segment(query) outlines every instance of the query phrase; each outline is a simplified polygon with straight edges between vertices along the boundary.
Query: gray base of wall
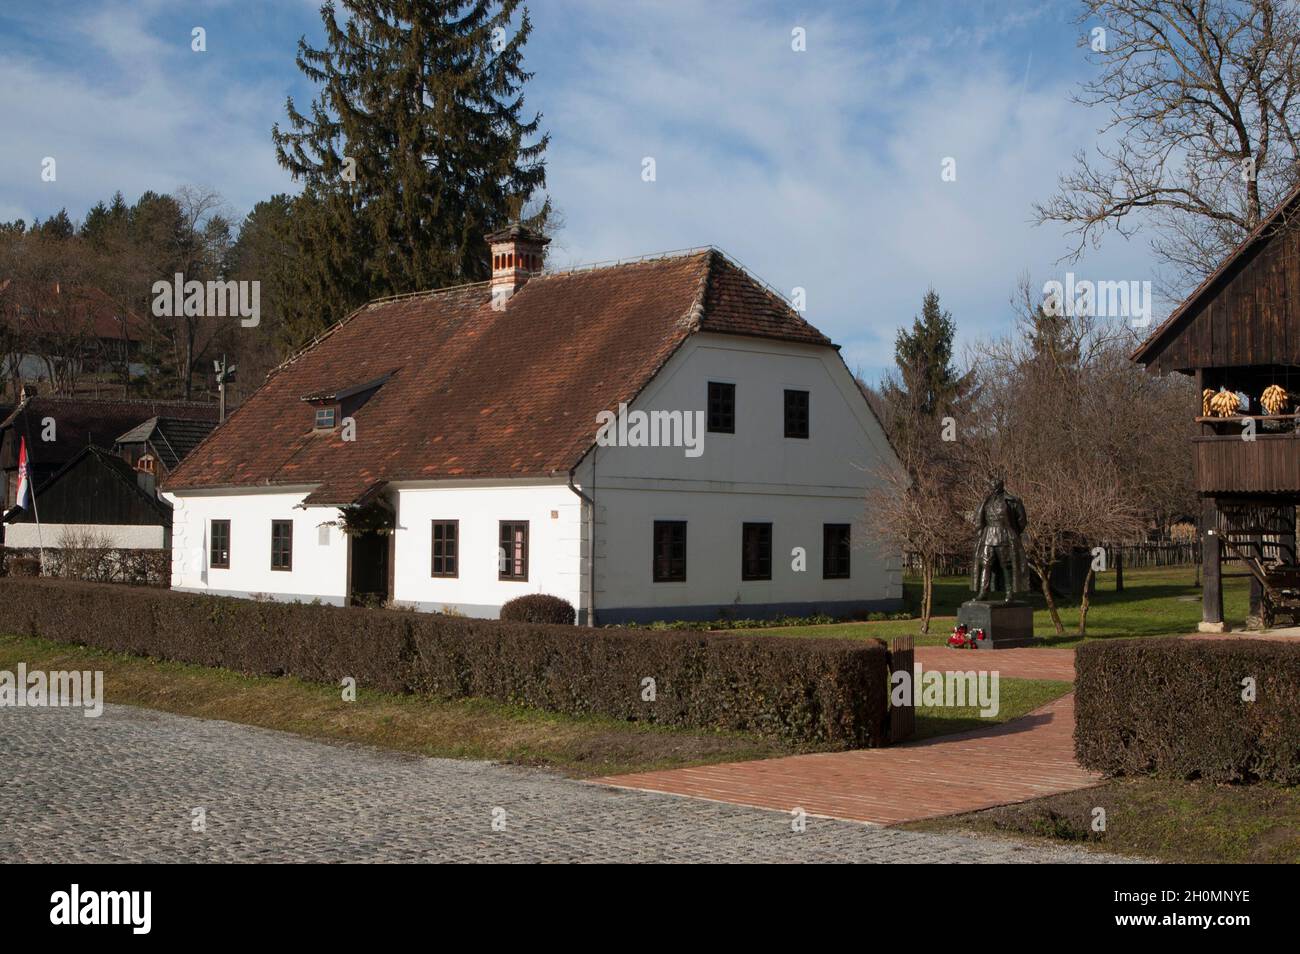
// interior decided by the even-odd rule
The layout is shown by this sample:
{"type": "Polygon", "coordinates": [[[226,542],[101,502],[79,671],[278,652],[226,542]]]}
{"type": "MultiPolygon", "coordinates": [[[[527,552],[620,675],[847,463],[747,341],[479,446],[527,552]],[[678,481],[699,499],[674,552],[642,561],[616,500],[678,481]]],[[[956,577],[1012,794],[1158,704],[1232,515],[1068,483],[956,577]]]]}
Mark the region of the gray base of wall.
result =
{"type": "Polygon", "coordinates": [[[844,617],[873,612],[898,612],[904,608],[902,598],[892,599],[815,602],[800,602],[652,607],[597,607],[596,616],[598,625],[612,625],[630,623],[644,624],[660,621],[710,621],[727,618],[736,619],[768,619],[781,616],[793,616],[804,617],[822,614],[834,617],[844,617]]]}

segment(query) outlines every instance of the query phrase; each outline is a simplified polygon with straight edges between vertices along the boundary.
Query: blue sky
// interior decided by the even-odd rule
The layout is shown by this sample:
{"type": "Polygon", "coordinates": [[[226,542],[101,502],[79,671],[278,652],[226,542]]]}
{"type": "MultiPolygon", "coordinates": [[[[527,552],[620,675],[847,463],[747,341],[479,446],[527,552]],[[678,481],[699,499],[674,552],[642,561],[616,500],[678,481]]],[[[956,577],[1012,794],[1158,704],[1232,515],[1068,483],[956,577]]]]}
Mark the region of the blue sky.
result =
{"type": "MultiPolygon", "coordinates": [[[[694,246],[717,245],[781,291],[806,288],[808,318],[842,346],[847,362],[873,379],[891,362],[894,335],[932,284],[953,314],[965,344],[1005,331],[1011,319],[1010,298],[1021,274],[1040,284],[1071,269],[1082,279],[1143,280],[1154,277],[1147,239],[1112,236],[1074,265],[1056,263],[1071,247],[1058,227],[1031,225],[1031,202],[1048,198],[1076,150],[1092,148],[1104,116],[1071,102],[1070,94],[1093,70],[1079,47],[1075,0],[869,0],[801,3],[661,0],[534,0],[527,66],[537,73],[526,94],[553,138],[548,154],[548,191],[568,219],[551,257],[558,264],[588,263],[694,246]],[[642,181],[642,159],[655,158],[657,181],[642,181]],[[791,50],[791,30],[805,30],[807,51],[791,50]],[[942,181],[942,162],[956,160],[956,181],[942,181]]],[[[177,2],[173,0],[96,0],[89,2],[6,4],[0,15],[0,219],[44,217],[65,206],[74,219],[119,188],[131,201],[145,189],[164,191],[188,183],[218,190],[238,217],[263,197],[296,187],[276,163],[269,133],[290,93],[303,105],[312,95],[293,62],[297,39],[322,35],[316,0],[177,2]],[[207,52],[191,51],[191,29],[206,29],[207,52]],[[41,161],[56,157],[57,181],[41,181],[41,161]]],[[[1157,300],[1155,319],[1167,313],[1168,303],[1157,300]]]]}

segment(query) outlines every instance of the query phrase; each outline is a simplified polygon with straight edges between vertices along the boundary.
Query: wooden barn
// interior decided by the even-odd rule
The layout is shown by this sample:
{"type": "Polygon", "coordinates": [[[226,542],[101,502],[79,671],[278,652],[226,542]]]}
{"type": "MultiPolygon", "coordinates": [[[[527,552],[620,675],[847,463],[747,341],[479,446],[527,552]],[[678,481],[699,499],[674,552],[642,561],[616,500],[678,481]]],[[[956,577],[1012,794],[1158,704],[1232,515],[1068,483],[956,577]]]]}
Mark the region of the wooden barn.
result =
{"type": "Polygon", "coordinates": [[[32,512],[18,510],[8,528],[7,545],[12,548],[61,548],[76,540],[84,544],[126,550],[167,548],[172,524],[172,507],[155,493],[151,474],[136,470],[118,456],[93,445],[88,445],[43,485],[39,502],[39,523],[32,512]]]}
{"type": "Polygon", "coordinates": [[[1279,613],[1300,621],[1300,574],[1296,551],[1296,509],[1300,501],[1300,276],[1300,192],[1294,191],[1154,332],[1132,357],[1153,373],[1177,372],[1194,377],[1197,385],[1197,404],[1187,410],[1199,425],[1192,441],[1196,486],[1202,502],[1203,632],[1224,630],[1222,584],[1223,575],[1244,574],[1251,578],[1251,614],[1268,627],[1279,613]]]}

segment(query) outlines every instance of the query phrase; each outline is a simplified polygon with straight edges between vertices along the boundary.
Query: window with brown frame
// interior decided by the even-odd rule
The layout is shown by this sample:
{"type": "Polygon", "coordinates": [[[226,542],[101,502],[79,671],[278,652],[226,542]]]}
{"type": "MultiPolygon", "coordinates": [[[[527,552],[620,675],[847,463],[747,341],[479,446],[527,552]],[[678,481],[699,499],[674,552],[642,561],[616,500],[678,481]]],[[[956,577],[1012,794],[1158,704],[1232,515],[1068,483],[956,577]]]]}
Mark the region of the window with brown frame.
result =
{"type": "Polygon", "coordinates": [[[851,524],[823,524],[823,579],[846,579],[850,577],[851,524]]]}
{"type": "Polygon", "coordinates": [[[708,396],[707,431],[715,433],[735,433],[735,395],[736,387],[734,383],[717,382],[709,381],[708,386],[708,396]]]}
{"type": "Polygon", "coordinates": [[[293,522],[289,520],[272,520],[271,553],[271,569],[279,571],[290,571],[292,567],[292,542],[293,522]]]}
{"type": "Polygon", "coordinates": [[[230,568],[230,531],[231,523],[229,519],[213,519],[210,523],[210,567],[226,569],[230,568]]]}
{"type": "Polygon", "coordinates": [[[771,580],[772,552],[772,523],[751,523],[747,522],[742,525],[742,580],[748,581],[771,580]]]}
{"type": "Polygon", "coordinates": [[[529,526],[528,521],[499,521],[499,528],[499,580],[528,581],[528,548],[529,526]]]}
{"type": "Polygon", "coordinates": [[[686,578],[686,543],[687,523],[683,521],[655,521],[653,529],[653,582],[684,582],[686,578]]]}
{"type": "Polygon", "coordinates": [[[458,520],[434,520],[432,524],[432,568],[431,573],[432,577],[453,578],[458,577],[458,520]]]}
{"type": "Polygon", "coordinates": [[[784,393],[784,437],[789,438],[808,439],[810,431],[809,392],[805,391],[786,389],[784,393]]]}

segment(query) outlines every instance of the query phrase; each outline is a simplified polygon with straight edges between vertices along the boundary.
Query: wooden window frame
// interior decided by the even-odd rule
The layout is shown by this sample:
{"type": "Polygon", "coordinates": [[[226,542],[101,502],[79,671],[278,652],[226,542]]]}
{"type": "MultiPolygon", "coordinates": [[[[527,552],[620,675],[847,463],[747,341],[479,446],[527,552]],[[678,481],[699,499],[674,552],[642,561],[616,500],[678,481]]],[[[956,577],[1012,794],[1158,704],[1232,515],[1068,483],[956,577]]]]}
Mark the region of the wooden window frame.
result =
{"type": "Polygon", "coordinates": [[[459,578],[459,520],[431,520],[431,578],[459,578]],[[443,561],[443,570],[437,569],[440,557],[443,561]],[[439,540],[438,534],[440,527],[443,531],[443,538],[439,540]],[[450,541],[447,535],[447,529],[451,530],[450,541]],[[444,549],[439,553],[439,543],[444,549]],[[446,568],[449,561],[452,569],[446,568]]]}
{"type": "Polygon", "coordinates": [[[318,406],[315,408],[313,424],[315,430],[323,431],[328,430],[332,430],[338,425],[339,413],[339,409],[338,405],[330,405],[326,406],[318,406]],[[330,416],[330,423],[327,425],[321,423],[321,415],[327,412],[330,416]]]}
{"type": "Polygon", "coordinates": [[[850,579],[852,566],[851,554],[852,548],[852,525],[845,523],[823,523],[822,574],[823,579],[850,579]],[[838,566],[841,555],[832,552],[832,546],[838,546],[838,542],[832,542],[832,532],[838,534],[842,530],[844,534],[844,552],[842,556],[844,566],[841,572],[838,566]],[[835,571],[831,572],[834,564],[835,571]]]}
{"type": "Polygon", "coordinates": [[[805,440],[810,438],[810,391],[788,388],[783,393],[784,437],[788,439],[801,439],[805,440]],[[792,409],[791,399],[796,396],[802,396],[802,407],[798,406],[798,400],[792,409]]]}
{"type": "Polygon", "coordinates": [[[271,524],[271,570],[278,572],[292,572],[293,564],[293,521],[286,519],[272,519],[271,524]],[[287,527],[287,546],[286,550],[287,562],[281,566],[276,565],[277,556],[276,545],[276,533],[277,527],[287,527]]]}
{"type": "Polygon", "coordinates": [[[770,581],[772,577],[772,556],[773,524],[769,522],[743,522],[742,527],[741,570],[741,581],[770,581]],[[751,545],[751,533],[755,538],[751,545]],[[758,551],[751,554],[751,549],[758,551]]]}
{"type": "Polygon", "coordinates": [[[736,386],[733,382],[709,381],[707,385],[707,398],[706,403],[707,433],[735,433],[736,421],[736,386]]]}
{"type": "Polygon", "coordinates": [[[209,533],[209,569],[229,569],[231,562],[230,557],[231,535],[231,519],[216,518],[210,520],[209,533]],[[217,525],[224,525],[225,541],[225,561],[219,561],[217,557],[218,550],[217,545],[217,525]]]}
{"type": "Polygon", "coordinates": [[[529,578],[529,560],[530,528],[528,520],[499,520],[498,543],[499,548],[506,549],[506,568],[498,567],[498,581],[527,582],[529,578]],[[511,552],[515,544],[513,529],[508,533],[507,528],[518,528],[523,527],[522,548],[522,557],[516,560],[511,552]],[[517,566],[522,568],[520,573],[514,572],[517,566]]]}
{"type": "Polygon", "coordinates": [[[652,539],[652,583],[679,583],[687,581],[687,520],[655,520],[653,524],[652,539]],[[671,538],[680,528],[680,558],[674,557],[671,551],[679,542],[671,538]],[[662,554],[661,532],[671,535],[667,542],[668,554],[662,554]],[[680,567],[673,565],[679,561],[680,567]]]}

